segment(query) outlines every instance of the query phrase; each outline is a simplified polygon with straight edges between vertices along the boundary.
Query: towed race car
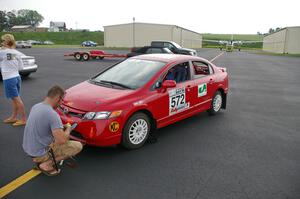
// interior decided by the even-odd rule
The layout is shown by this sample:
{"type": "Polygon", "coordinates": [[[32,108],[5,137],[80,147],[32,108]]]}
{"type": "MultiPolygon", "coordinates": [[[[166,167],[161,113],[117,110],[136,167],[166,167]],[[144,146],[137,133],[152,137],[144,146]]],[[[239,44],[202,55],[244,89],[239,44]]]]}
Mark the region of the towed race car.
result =
{"type": "Polygon", "coordinates": [[[64,123],[79,123],[71,134],[74,139],[91,145],[102,146],[108,146],[117,144],[121,144],[128,149],[133,149],[141,147],[146,141],[150,132],[196,114],[200,112],[207,111],[211,114],[216,114],[221,108],[225,109],[228,89],[228,75],[225,68],[221,68],[204,59],[195,56],[168,54],[150,54],[129,58],[106,69],[92,78],[77,85],[67,90],[64,98],[60,107],[56,110],[64,123]]]}

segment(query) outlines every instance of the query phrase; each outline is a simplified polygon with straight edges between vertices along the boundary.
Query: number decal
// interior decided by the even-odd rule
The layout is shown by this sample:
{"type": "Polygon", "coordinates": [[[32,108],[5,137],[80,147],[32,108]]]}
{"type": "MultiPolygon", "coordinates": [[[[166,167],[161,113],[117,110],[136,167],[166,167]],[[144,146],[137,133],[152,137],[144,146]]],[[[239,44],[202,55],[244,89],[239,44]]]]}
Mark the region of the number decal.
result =
{"type": "Polygon", "coordinates": [[[185,88],[177,88],[179,89],[174,89],[169,91],[169,115],[171,115],[187,109],[188,107],[189,109],[189,103],[186,103],[186,97],[185,88]]]}

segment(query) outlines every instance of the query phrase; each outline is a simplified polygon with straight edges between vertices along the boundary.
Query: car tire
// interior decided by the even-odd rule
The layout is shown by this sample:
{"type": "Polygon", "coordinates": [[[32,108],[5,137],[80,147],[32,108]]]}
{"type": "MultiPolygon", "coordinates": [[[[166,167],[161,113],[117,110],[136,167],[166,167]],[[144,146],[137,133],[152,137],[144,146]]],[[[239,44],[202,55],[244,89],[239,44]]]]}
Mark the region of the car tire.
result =
{"type": "Polygon", "coordinates": [[[122,146],[129,150],[136,149],[142,147],[148,138],[148,137],[150,133],[151,125],[149,117],[146,114],[139,112],[131,116],[126,123],[124,129],[123,127],[122,140],[122,146]]]}
{"type": "Polygon", "coordinates": [[[99,57],[100,60],[103,60],[105,58],[103,57],[99,57]]]}
{"type": "Polygon", "coordinates": [[[211,107],[208,111],[208,112],[210,115],[214,115],[218,113],[221,110],[223,101],[222,93],[219,91],[217,91],[214,95],[214,96],[211,102],[211,107]]]}
{"type": "Polygon", "coordinates": [[[28,78],[30,75],[30,73],[25,73],[27,74],[21,74],[21,77],[24,78],[28,78]]]}
{"type": "Polygon", "coordinates": [[[80,61],[82,59],[82,55],[80,53],[76,53],[75,52],[74,57],[77,61],[80,61]]]}
{"type": "Polygon", "coordinates": [[[89,54],[85,53],[82,55],[82,57],[84,61],[88,61],[90,57],[89,54]]]}

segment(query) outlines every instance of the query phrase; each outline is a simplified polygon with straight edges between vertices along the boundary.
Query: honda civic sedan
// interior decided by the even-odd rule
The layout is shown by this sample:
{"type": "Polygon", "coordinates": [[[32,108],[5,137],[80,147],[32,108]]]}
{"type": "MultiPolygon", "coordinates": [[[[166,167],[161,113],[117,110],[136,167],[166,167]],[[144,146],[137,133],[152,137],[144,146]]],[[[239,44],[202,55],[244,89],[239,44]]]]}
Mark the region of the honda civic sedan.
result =
{"type": "Polygon", "coordinates": [[[162,54],[148,54],[129,58],[106,69],[90,79],[72,87],[66,90],[66,93],[61,105],[57,110],[64,124],[65,123],[77,123],[76,127],[71,134],[73,139],[78,140],[90,145],[101,146],[107,146],[120,144],[129,149],[135,149],[143,146],[149,136],[149,134],[155,130],[171,124],[201,112],[206,111],[213,115],[226,108],[227,95],[228,91],[228,75],[225,68],[221,68],[202,58],[188,55],[162,54]]]}

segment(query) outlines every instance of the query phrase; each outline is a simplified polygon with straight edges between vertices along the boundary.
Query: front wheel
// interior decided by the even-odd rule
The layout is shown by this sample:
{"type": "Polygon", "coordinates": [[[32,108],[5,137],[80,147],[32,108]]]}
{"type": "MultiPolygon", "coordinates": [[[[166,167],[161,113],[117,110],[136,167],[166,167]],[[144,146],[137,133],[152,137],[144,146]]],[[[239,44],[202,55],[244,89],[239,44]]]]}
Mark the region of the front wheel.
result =
{"type": "Polygon", "coordinates": [[[30,73],[24,73],[26,74],[21,74],[21,77],[24,78],[28,78],[30,75],[30,73]]]}
{"type": "Polygon", "coordinates": [[[122,139],[122,144],[125,148],[130,149],[136,149],[142,147],[146,141],[149,135],[151,127],[150,121],[148,116],[143,113],[136,113],[132,116],[131,116],[129,120],[127,121],[123,130],[122,139]]]}
{"type": "Polygon", "coordinates": [[[208,112],[210,115],[214,115],[218,113],[220,110],[222,106],[223,100],[223,99],[222,95],[220,91],[217,91],[214,96],[212,100],[211,107],[208,111],[208,112]]]}

